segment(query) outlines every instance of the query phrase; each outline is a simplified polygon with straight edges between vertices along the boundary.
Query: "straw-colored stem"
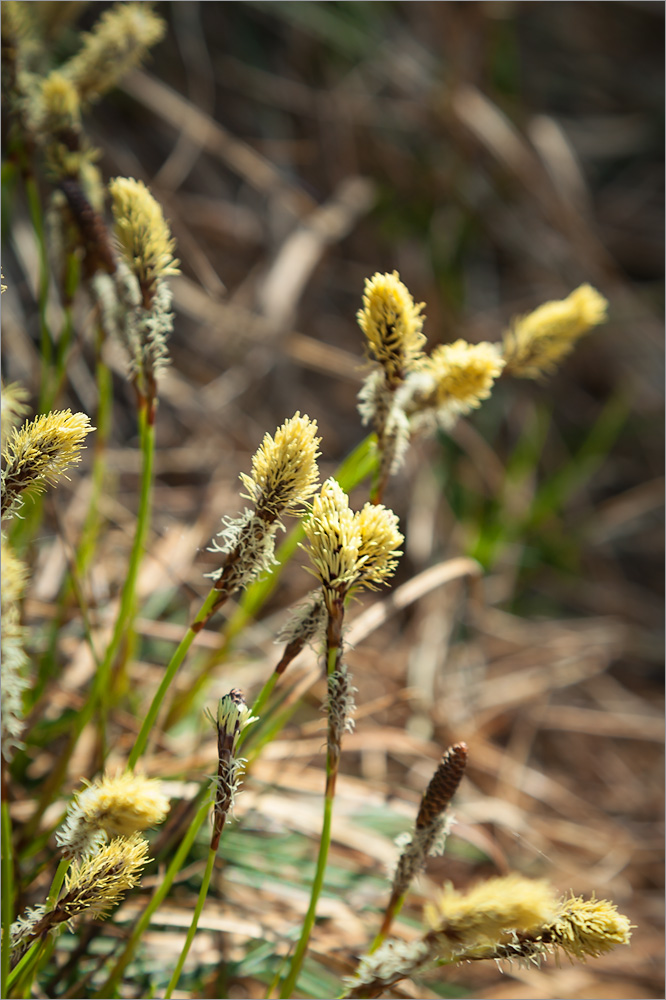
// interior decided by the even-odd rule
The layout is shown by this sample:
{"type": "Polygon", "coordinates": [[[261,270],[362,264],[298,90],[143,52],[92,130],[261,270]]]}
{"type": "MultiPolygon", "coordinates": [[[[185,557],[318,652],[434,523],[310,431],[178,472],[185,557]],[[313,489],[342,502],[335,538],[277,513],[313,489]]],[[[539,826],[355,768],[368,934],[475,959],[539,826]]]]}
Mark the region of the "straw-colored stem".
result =
{"type": "Polygon", "coordinates": [[[165,993],[165,1000],[169,1000],[179,980],[185,962],[195,935],[200,917],[207,895],[217,854],[216,850],[210,848],[206,868],[204,872],[198,898],[187,937],[175,968],[165,993]]]}
{"type": "Polygon", "coordinates": [[[141,916],[136,923],[124,948],[107,979],[95,996],[95,1000],[106,1000],[114,995],[123,972],[133,957],[135,948],[148,926],[152,917],[166,896],[177,874],[185,861],[200,828],[204,822],[210,810],[210,802],[206,801],[199,809],[176,853],[166,871],[159,886],[141,916]]]}
{"type": "Polygon", "coordinates": [[[163,678],[149,708],[128,760],[128,768],[133,769],[145,750],[150,732],[154,724],[167,692],[181,664],[200,629],[200,623],[207,621],[210,616],[211,610],[219,599],[219,593],[216,589],[212,588],[192,624],[188,629],[167,665],[163,678]]]}
{"type": "MultiPolygon", "coordinates": [[[[292,998],[308,948],[310,936],[315,922],[317,905],[323,886],[331,840],[333,808],[340,753],[337,747],[337,752],[328,744],[326,764],[326,786],[321,836],[316,868],[311,890],[310,902],[303,924],[300,937],[290,964],[289,971],[281,987],[280,998],[292,998]]],[[[340,652],[340,640],[342,613],[341,606],[339,627],[331,628],[329,622],[329,642],[327,650],[327,676],[330,678],[337,668],[340,652]],[[332,632],[336,633],[337,644],[331,644],[332,632]]]]}
{"type": "Polygon", "coordinates": [[[1,805],[1,822],[2,844],[1,858],[2,896],[2,933],[1,956],[1,996],[7,996],[7,979],[9,974],[10,960],[10,929],[13,921],[14,885],[12,835],[11,819],[9,813],[9,802],[4,798],[1,805]]]}

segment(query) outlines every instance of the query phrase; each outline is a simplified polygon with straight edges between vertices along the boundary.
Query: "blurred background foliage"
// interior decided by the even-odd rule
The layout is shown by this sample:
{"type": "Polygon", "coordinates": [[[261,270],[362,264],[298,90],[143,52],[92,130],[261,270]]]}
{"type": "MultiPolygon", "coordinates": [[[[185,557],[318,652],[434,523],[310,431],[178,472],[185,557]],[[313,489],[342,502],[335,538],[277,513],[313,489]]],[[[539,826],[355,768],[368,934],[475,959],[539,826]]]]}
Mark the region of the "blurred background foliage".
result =
{"type": "MultiPolygon", "coordinates": [[[[426,309],[428,342],[498,340],[510,319],[589,281],[610,300],[610,323],[587,336],[554,377],[543,383],[503,380],[479,412],[439,439],[417,444],[385,496],[407,531],[399,585],[438,560],[472,555],[486,570],[481,595],[460,585],[435,591],[391,620],[352,654],[363,716],[344,756],[340,832],[309,975],[312,995],[322,996],[374,932],[372,909],[382,904],[381,864],[350,829],[391,837],[404,804],[417,802],[439,748],[461,738],[470,744],[470,776],[450,859],[434,863],[431,878],[464,884],[480,874],[512,867],[555,877],[561,888],[611,896],[639,927],[631,950],[585,967],[497,976],[495,969],[465,969],[419,986],[425,996],[661,997],[662,656],[664,7],[661,3],[359,2],[158,3],[169,29],[144,70],[136,71],[86,117],[104,175],[144,178],[170,218],[184,274],[173,281],[177,321],[159,409],[154,528],[124,692],[139,713],[141,683],[152,692],[175,633],[212,562],[204,550],[222,515],[236,509],[237,479],[261,437],[298,408],[318,420],[323,437],[322,470],[327,476],[363,436],[354,401],[363,376],[361,338],[354,319],[366,276],[394,268],[426,309]]],[[[236,830],[223,838],[224,880],[217,885],[218,924],[211,918],[188,981],[192,996],[257,996],[274,967],[275,945],[297,925],[310,866],[321,758],[316,685],[278,749],[252,764],[236,830]],[[229,913],[247,921],[245,932],[231,933],[229,913]]],[[[102,549],[86,585],[93,606],[117,592],[128,545],[137,485],[133,408],[121,358],[107,345],[115,393],[102,549]]],[[[4,376],[38,390],[39,374],[34,244],[21,197],[4,205],[4,376]]],[[[45,502],[46,522],[31,549],[36,572],[26,612],[37,636],[47,636],[48,605],[57,595],[66,564],[55,527],[76,539],[86,474],[45,502]]],[[[215,668],[215,634],[210,639],[215,694],[234,684],[252,694],[276,659],[271,640],[289,602],[302,596],[309,584],[296,564],[229,662],[215,668]]],[[[95,413],[91,306],[80,301],[62,405],[95,413]]],[[[152,771],[183,780],[211,769],[194,712],[167,735],[153,762],[152,771]]],[[[49,56],[56,64],[77,49],[77,32],[92,25],[107,3],[39,3],[53,27],[49,56]]],[[[168,926],[132,974],[145,989],[171,946],[168,926]]],[[[27,785],[47,772],[57,718],[24,765],[27,785]]],[[[82,631],[73,605],[58,657],[70,669],[82,631]]],[[[170,925],[187,927],[197,870],[181,887],[170,925]]],[[[116,705],[117,758],[132,741],[125,713],[116,705]]],[[[63,705],[76,698],[64,683],[63,705]]]]}

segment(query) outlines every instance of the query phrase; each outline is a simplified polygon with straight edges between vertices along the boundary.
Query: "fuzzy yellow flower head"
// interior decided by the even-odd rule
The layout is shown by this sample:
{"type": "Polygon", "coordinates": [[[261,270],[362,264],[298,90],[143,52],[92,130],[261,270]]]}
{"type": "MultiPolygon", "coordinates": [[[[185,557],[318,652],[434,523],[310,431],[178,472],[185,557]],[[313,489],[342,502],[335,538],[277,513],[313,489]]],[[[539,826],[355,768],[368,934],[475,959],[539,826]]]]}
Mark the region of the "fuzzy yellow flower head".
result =
{"type": "Polygon", "coordinates": [[[402,381],[406,373],[422,355],[426,337],[422,334],[423,320],[421,312],[426,303],[415,304],[406,286],[400,281],[398,271],[392,273],[376,274],[366,280],[363,298],[363,307],[357,314],[357,321],[366,338],[369,353],[382,366],[388,385],[395,386],[402,381]]]}
{"type": "Polygon", "coordinates": [[[78,129],[81,119],[79,95],[71,80],[58,71],[54,71],[42,80],[36,99],[35,113],[37,118],[35,126],[44,131],[52,133],[65,129],[78,129]]]}
{"type": "Polygon", "coordinates": [[[350,508],[348,498],[335,479],[329,478],[313,500],[311,516],[304,522],[304,532],[309,544],[309,555],[314,567],[314,574],[319,577],[326,591],[349,588],[354,580],[358,570],[361,535],[353,513],[350,508]]]}
{"type": "Polygon", "coordinates": [[[54,484],[67,468],[81,460],[81,452],[86,435],[93,430],[88,416],[82,413],[72,414],[70,410],[50,412],[25,423],[20,430],[13,429],[3,451],[2,490],[2,516],[15,512],[21,504],[21,494],[26,491],[42,491],[46,483],[54,484]]]}
{"type": "Polygon", "coordinates": [[[137,884],[143,869],[149,860],[147,841],[137,833],[126,839],[121,837],[116,838],[91,857],[73,863],[66,878],[64,892],[57,905],[69,913],[69,918],[81,912],[92,918],[102,917],[119,901],[123,893],[137,884]]]}
{"type": "Polygon", "coordinates": [[[427,903],[424,913],[427,922],[436,934],[442,935],[442,946],[445,952],[450,949],[452,954],[460,951],[468,955],[490,951],[503,941],[505,935],[513,931],[524,933],[546,926],[555,920],[558,912],[557,900],[553,889],[546,881],[527,879],[515,874],[482,882],[465,893],[456,891],[450,886],[445,889],[435,906],[427,903]]]}
{"type": "Polygon", "coordinates": [[[398,517],[389,509],[380,504],[367,503],[355,516],[355,524],[359,532],[361,540],[359,554],[361,565],[358,583],[371,589],[376,589],[377,585],[385,583],[388,578],[393,575],[398,563],[398,559],[401,554],[400,546],[405,539],[398,529],[398,517]]]}
{"type": "Polygon", "coordinates": [[[115,226],[115,233],[127,264],[136,276],[143,294],[145,307],[149,308],[154,295],[156,281],[179,273],[178,262],[173,255],[175,244],[160,206],[143,182],[130,178],[117,177],[109,182],[115,226]]]}
{"type": "Polygon", "coordinates": [[[503,352],[508,373],[517,377],[534,378],[553,372],[559,363],[572,349],[578,339],[592,328],[605,322],[607,318],[608,302],[598,291],[588,284],[583,284],[569,295],[566,299],[547,302],[528,315],[514,321],[511,327],[504,335],[503,352]]]}
{"type": "Polygon", "coordinates": [[[482,401],[490,396],[493,384],[503,370],[504,362],[496,345],[485,342],[473,345],[461,339],[453,343],[438,346],[419,366],[419,377],[428,379],[427,388],[416,396],[416,409],[431,409],[436,412],[439,421],[445,424],[481,405],[482,401]]]}
{"type": "Polygon", "coordinates": [[[631,936],[631,924],[627,917],[618,912],[614,904],[606,900],[587,899],[573,896],[565,900],[555,923],[549,927],[551,941],[574,958],[595,957],[614,948],[620,944],[629,944],[631,936]]]}
{"type": "Polygon", "coordinates": [[[169,801],[162,791],[160,782],[128,771],[115,777],[104,776],[80,792],[70,807],[63,828],[55,838],[65,854],[71,856],[79,856],[96,848],[105,838],[99,834],[128,837],[133,833],[157,825],[164,820],[169,810],[169,801]]]}
{"type": "Polygon", "coordinates": [[[164,21],[155,14],[150,4],[142,2],[116,3],[102,15],[92,31],[83,35],[83,44],[79,52],[64,65],[62,71],[74,85],[82,102],[90,103],[107,93],[126,73],[140,62],[149,48],[163,37],[166,27],[164,21]]]}
{"type": "Polygon", "coordinates": [[[135,833],[129,839],[117,838],[90,857],[73,862],[66,876],[63,890],[52,908],[41,905],[30,909],[22,915],[10,927],[10,947],[18,958],[33,941],[44,939],[48,933],[56,934],[59,926],[81,915],[89,919],[103,919],[113,907],[119,903],[124,893],[138,883],[143,869],[149,860],[147,840],[135,833]]]}
{"type": "Polygon", "coordinates": [[[274,438],[266,432],[262,443],[253,457],[251,475],[241,474],[241,479],[247,491],[246,497],[253,501],[260,513],[276,516],[283,512],[298,513],[316,489],[319,474],[316,460],[319,454],[318,447],[321,440],[317,435],[317,422],[298,412],[277,429],[274,438]]]}
{"type": "Polygon", "coordinates": [[[309,555],[314,567],[314,574],[319,577],[326,593],[346,594],[353,586],[365,586],[371,589],[384,582],[395,570],[403,537],[398,530],[398,519],[394,513],[381,505],[366,504],[362,511],[355,514],[350,510],[348,498],[335,479],[328,479],[314,500],[311,515],[304,524],[304,531],[309,544],[309,555]]]}

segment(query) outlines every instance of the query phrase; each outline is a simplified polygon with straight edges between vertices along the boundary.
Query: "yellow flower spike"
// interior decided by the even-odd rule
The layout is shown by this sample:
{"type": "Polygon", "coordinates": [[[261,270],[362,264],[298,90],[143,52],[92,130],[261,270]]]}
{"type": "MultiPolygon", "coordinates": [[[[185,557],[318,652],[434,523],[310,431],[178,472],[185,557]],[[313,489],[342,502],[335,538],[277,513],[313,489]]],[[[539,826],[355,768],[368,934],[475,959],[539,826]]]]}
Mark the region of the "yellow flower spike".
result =
{"type": "Polygon", "coordinates": [[[405,538],[398,529],[398,517],[389,509],[380,504],[367,503],[355,516],[355,523],[361,538],[359,557],[363,561],[358,583],[371,589],[376,589],[377,585],[385,583],[393,574],[398,563],[398,558],[402,553],[399,548],[405,538]]]}
{"type": "Polygon", "coordinates": [[[131,772],[125,772],[115,777],[105,776],[97,780],[78,794],[70,806],[63,828],[56,836],[56,840],[66,856],[77,857],[96,849],[104,840],[103,835],[128,837],[134,833],[157,825],[164,820],[170,808],[169,799],[164,795],[160,782],[131,772]]]}
{"type": "Polygon", "coordinates": [[[320,492],[313,500],[311,516],[303,523],[304,532],[309,544],[309,555],[314,567],[314,575],[318,576],[326,592],[347,591],[354,581],[358,572],[361,537],[354,515],[349,506],[348,498],[335,479],[330,478],[323,485],[320,492]]]}
{"type": "Polygon", "coordinates": [[[533,880],[515,874],[504,877],[490,879],[475,886],[464,894],[450,887],[445,888],[436,905],[426,904],[424,916],[443,948],[442,956],[462,954],[472,957],[479,952],[484,953],[503,943],[505,934],[514,931],[526,933],[550,924],[557,918],[558,906],[553,888],[545,880],[533,880]]]}
{"type": "Polygon", "coordinates": [[[78,861],[74,861],[67,875],[63,894],[57,908],[68,914],[68,919],[82,911],[92,919],[103,917],[120,899],[123,893],[137,884],[144,866],[149,862],[147,841],[137,833],[128,838],[117,837],[91,857],[78,861]]]}
{"type": "Polygon", "coordinates": [[[583,959],[587,956],[596,957],[621,944],[629,944],[631,936],[631,925],[629,919],[618,911],[614,904],[606,900],[587,899],[573,896],[565,900],[556,921],[548,928],[551,942],[560,947],[572,957],[583,959]]]}
{"type": "Polygon", "coordinates": [[[513,321],[511,328],[504,333],[503,350],[507,374],[525,378],[535,378],[553,372],[559,363],[573,348],[577,340],[591,329],[607,320],[608,302],[598,291],[588,284],[583,284],[563,300],[547,302],[528,315],[513,321]]]}
{"type": "Polygon", "coordinates": [[[277,429],[274,438],[266,432],[262,443],[252,458],[252,475],[241,474],[241,479],[247,491],[244,495],[254,503],[260,516],[264,513],[275,518],[281,513],[299,514],[304,504],[316,490],[319,474],[316,460],[319,455],[318,447],[322,439],[317,436],[317,423],[298,411],[277,429]]]}
{"type": "Polygon", "coordinates": [[[422,355],[426,339],[422,332],[423,320],[421,312],[426,303],[415,304],[409,290],[400,280],[398,271],[382,274],[378,273],[366,280],[363,298],[363,307],[357,314],[357,321],[366,338],[369,353],[383,368],[387,382],[395,387],[404,377],[406,373],[422,355]]]}
{"type": "Polygon", "coordinates": [[[121,900],[124,893],[138,884],[143,869],[149,860],[147,841],[138,834],[134,834],[129,839],[117,838],[90,857],[73,862],[66,876],[64,888],[54,907],[48,911],[44,905],[31,908],[11,925],[11,949],[19,955],[35,940],[44,938],[48,932],[55,933],[59,926],[81,915],[89,919],[103,919],[114,906],[121,900]]]}
{"type": "Polygon", "coordinates": [[[73,83],[62,72],[54,71],[42,80],[36,100],[36,104],[39,118],[38,125],[41,130],[52,133],[71,128],[78,129],[81,119],[81,111],[79,95],[73,83]]]}
{"type": "Polygon", "coordinates": [[[149,308],[155,293],[156,282],[168,276],[179,274],[178,262],[173,255],[175,243],[160,206],[143,182],[130,178],[117,177],[109,183],[116,234],[123,255],[130,269],[135,275],[142,291],[145,308],[149,308]]]}
{"type": "Polygon", "coordinates": [[[26,403],[28,396],[27,389],[15,382],[7,384],[1,383],[0,404],[1,409],[0,422],[2,444],[3,450],[10,432],[26,414],[28,410],[26,403]]]}
{"type": "Polygon", "coordinates": [[[424,388],[421,392],[417,391],[414,405],[417,413],[421,410],[433,410],[441,424],[450,425],[458,416],[463,415],[480,406],[482,401],[490,396],[493,384],[504,368],[504,361],[496,345],[489,343],[470,344],[461,339],[451,344],[441,345],[434,349],[431,355],[420,363],[418,379],[425,377],[424,388]]]}
{"type": "Polygon", "coordinates": [[[2,491],[2,516],[15,513],[21,503],[21,494],[27,491],[42,491],[47,483],[53,485],[68,468],[81,460],[81,452],[86,435],[94,430],[87,415],[82,413],[73,413],[68,409],[39,416],[26,424],[19,430],[14,429],[3,450],[2,491]]]}
{"type": "Polygon", "coordinates": [[[98,99],[115,86],[122,77],[142,60],[149,47],[160,41],[166,30],[165,22],[155,14],[150,3],[142,2],[117,3],[103,14],[90,33],[83,34],[83,48],[61,69],[77,90],[82,102],[89,103],[98,99]]]}

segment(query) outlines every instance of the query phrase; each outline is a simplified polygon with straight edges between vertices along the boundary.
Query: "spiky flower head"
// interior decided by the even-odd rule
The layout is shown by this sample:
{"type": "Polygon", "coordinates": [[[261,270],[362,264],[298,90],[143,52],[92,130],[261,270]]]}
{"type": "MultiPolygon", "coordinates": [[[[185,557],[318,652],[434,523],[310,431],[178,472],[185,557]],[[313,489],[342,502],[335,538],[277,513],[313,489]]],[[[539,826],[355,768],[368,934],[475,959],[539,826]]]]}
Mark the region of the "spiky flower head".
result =
{"type": "Polygon", "coordinates": [[[0,402],[1,407],[0,424],[1,439],[3,448],[11,430],[15,427],[28,411],[26,403],[28,392],[20,383],[15,382],[7,384],[1,383],[0,402]]]}
{"type": "Polygon", "coordinates": [[[402,553],[399,547],[405,539],[398,529],[399,519],[391,510],[380,504],[366,503],[362,509],[354,515],[355,524],[360,535],[358,584],[371,589],[377,589],[378,585],[386,583],[387,579],[392,576],[397,566],[399,557],[402,553]]]}
{"type": "Polygon", "coordinates": [[[549,301],[524,317],[516,319],[505,333],[503,340],[503,350],[507,374],[525,378],[536,378],[553,372],[562,359],[571,351],[578,339],[592,328],[605,322],[607,318],[608,301],[591,285],[584,283],[563,300],[549,301]]]}
{"type": "Polygon", "coordinates": [[[366,338],[368,352],[383,368],[386,380],[392,386],[396,386],[422,354],[425,338],[422,332],[423,320],[421,312],[426,303],[416,305],[406,286],[402,283],[398,271],[390,273],[375,273],[372,278],[366,279],[363,300],[363,307],[357,314],[357,321],[366,338]]]}
{"type": "Polygon", "coordinates": [[[175,244],[161,207],[142,181],[130,178],[117,177],[109,182],[116,235],[123,255],[131,271],[135,274],[141,289],[145,308],[149,308],[155,295],[156,283],[165,277],[179,273],[178,262],[173,255],[175,244]]]}
{"type": "Polygon", "coordinates": [[[234,753],[241,733],[244,729],[258,718],[253,716],[244,699],[242,692],[237,689],[232,689],[229,693],[220,698],[215,717],[208,709],[204,712],[218,732],[218,742],[221,749],[234,753]]]}
{"type": "Polygon", "coordinates": [[[398,519],[394,513],[381,505],[366,504],[363,509],[355,514],[350,510],[348,498],[335,479],[331,478],[324,483],[320,492],[314,498],[311,515],[304,524],[304,530],[309,546],[309,555],[314,567],[313,573],[321,580],[325,593],[344,595],[354,586],[363,586],[373,589],[387,580],[395,570],[400,553],[399,546],[404,539],[398,529],[398,519]]]}
{"type": "Polygon", "coordinates": [[[610,901],[593,898],[589,900],[573,895],[569,898],[564,900],[555,922],[548,928],[553,944],[561,948],[572,958],[584,959],[587,955],[595,958],[621,944],[629,944],[631,936],[631,924],[628,918],[617,911],[617,907],[610,901]]]}
{"type": "Polygon", "coordinates": [[[62,830],[57,833],[56,839],[65,856],[80,857],[98,848],[105,839],[104,835],[128,837],[135,832],[149,828],[163,822],[169,810],[169,800],[164,794],[159,781],[128,771],[114,777],[107,775],[98,779],[79,792],[70,806],[62,830]]]}
{"type": "Polygon", "coordinates": [[[59,71],[54,71],[40,81],[39,89],[35,98],[35,128],[52,134],[72,129],[78,131],[81,124],[81,106],[78,91],[70,79],[59,71]]]}
{"type": "Polygon", "coordinates": [[[94,429],[85,413],[73,413],[68,409],[42,415],[25,424],[20,430],[13,430],[3,450],[2,491],[2,516],[15,513],[21,505],[21,493],[42,491],[46,484],[55,484],[68,468],[81,460],[81,452],[85,438],[94,429]]]}
{"type": "Polygon", "coordinates": [[[325,591],[347,591],[358,575],[361,534],[353,513],[349,506],[349,499],[335,479],[329,477],[313,500],[311,515],[302,526],[309,545],[309,555],[314,567],[314,573],[321,581],[325,591]]]}
{"type": "Polygon", "coordinates": [[[288,419],[277,429],[274,438],[267,432],[260,446],[253,456],[251,475],[241,474],[240,478],[247,492],[245,496],[254,503],[260,516],[265,513],[271,520],[283,513],[297,514],[302,513],[303,505],[313,494],[317,485],[319,474],[316,460],[319,455],[318,447],[321,441],[317,434],[318,427],[315,421],[297,411],[292,418],[288,419]]]}
{"type": "Polygon", "coordinates": [[[90,103],[97,100],[115,86],[124,75],[141,61],[150,47],[160,41],[166,30],[165,22],[155,14],[150,3],[132,2],[115,4],[102,15],[91,32],[83,35],[83,43],[79,52],[62,67],[62,71],[71,81],[78,93],[82,103],[90,103]]]}
{"type": "Polygon", "coordinates": [[[418,372],[413,381],[414,387],[413,401],[405,401],[405,408],[416,424],[421,416],[427,419],[433,416],[443,426],[451,426],[457,418],[480,406],[482,401],[490,396],[493,384],[504,368],[504,361],[497,346],[487,342],[472,344],[460,339],[453,343],[437,346],[430,355],[419,363],[418,372]]]}
{"type": "Polygon", "coordinates": [[[143,869],[148,862],[148,842],[138,834],[134,834],[129,838],[116,838],[92,856],[73,862],[67,874],[63,891],[54,907],[48,911],[43,905],[29,910],[11,925],[11,949],[19,954],[33,941],[55,932],[60,925],[82,915],[90,919],[102,919],[120,901],[124,893],[138,883],[143,869]]]}

